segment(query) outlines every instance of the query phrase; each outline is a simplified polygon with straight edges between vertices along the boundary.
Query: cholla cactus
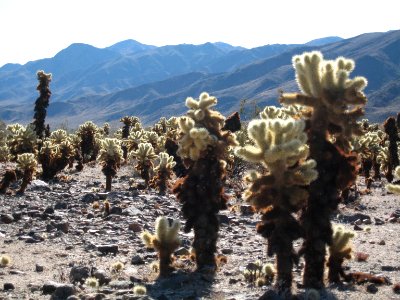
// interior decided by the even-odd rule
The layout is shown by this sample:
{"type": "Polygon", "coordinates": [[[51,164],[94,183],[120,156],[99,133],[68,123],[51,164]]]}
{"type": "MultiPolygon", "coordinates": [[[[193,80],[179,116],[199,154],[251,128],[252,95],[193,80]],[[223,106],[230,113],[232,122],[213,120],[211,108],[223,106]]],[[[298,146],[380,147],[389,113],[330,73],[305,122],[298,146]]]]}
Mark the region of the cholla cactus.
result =
{"type": "Polygon", "coordinates": [[[0,163],[3,162],[8,162],[12,157],[12,156],[10,152],[9,147],[5,144],[1,145],[0,143],[0,163]]]}
{"type": "Polygon", "coordinates": [[[388,148],[389,152],[389,162],[388,166],[387,175],[386,177],[389,182],[392,182],[393,178],[392,171],[393,170],[400,164],[399,160],[397,143],[400,139],[398,134],[398,130],[396,126],[396,121],[394,117],[390,117],[385,121],[384,125],[384,129],[386,134],[387,134],[389,142],[388,148]]]}
{"type": "Polygon", "coordinates": [[[223,185],[225,181],[226,161],[229,147],[236,145],[235,136],[229,131],[222,130],[225,118],[219,112],[209,109],[217,104],[217,99],[210,96],[206,93],[202,93],[198,101],[191,98],[186,98],[186,106],[190,108],[186,117],[180,118],[179,123],[181,134],[178,153],[186,162],[189,167],[186,177],[178,179],[173,190],[182,205],[183,214],[187,221],[185,227],[186,233],[194,228],[194,238],[193,247],[196,253],[196,262],[198,269],[207,268],[216,268],[216,263],[214,255],[216,251],[216,244],[218,237],[219,224],[217,214],[220,209],[226,208],[227,197],[224,192],[223,185]]]}
{"type": "Polygon", "coordinates": [[[121,144],[119,140],[110,138],[105,138],[107,139],[101,140],[101,147],[98,159],[102,165],[102,171],[106,178],[106,191],[111,191],[111,187],[112,177],[115,176],[123,158],[123,153],[121,148],[121,144]]]}
{"type": "Polygon", "coordinates": [[[257,284],[256,285],[256,286],[260,286],[267,285],[272,283],[274,279],[276,271],[273,265],[269,263],[267,263],[263,265],[260,261],[256,261],[255,263],[250,263],[245,270],[244,269],[243,275],[246,281],[257,284]]]}
{"type": "MultiPolygon", "coordinates": [[[[388,184],[387,186],[386,184],[386,189],[390,192],[396,194],[400,194],[400,185],[396,184],[388,184]]],[[[394,172],[394,178],[398,180],[400,180],[400,166],[397,166],[394,172]]]]}
{"type": "Polygon", "coordinates": [[[105,137],[109,136],[110,134],[110,124],[107,122],[106,121],[103,125],[102,132],[105,137]]]}
{"type": "Polygon", "coordinates": [[[179,220],[174,220],[173,219],[171,223],[166,217],[158,217],[155,224],[156,233],[153,235],[147,231],[143,232],[141,237],[147,248],[153,248],[157,250],[160,262],[160,276],[164,276],[170,273],[172,260],[171,256],[175,250],[180,246],[180,240],[178,236],[180,225],[179,220]]]}
{"type": "Polygon", "coordinates": [[[127,151],[130,152],[133,150],[137,150],[139,144],[145,142],[145,132],[142,130],[138,130],[140,131],[132,131],[127,139],[124,140],[123,143],[127,147],[127,151]]]}
{"type": "Polygon", "coordinates": [[[150,185],[159,189],[160,194],[165,194],[166,191],[168,186],[168,180],[172,178],[173,172],[173,168],[175,167],[176,163],[174,160],[173,156],[171,156],[164,152],[160,152],[158,156],[159,160],[159,164],[153,169],[156,174],[153,178],[150,184],[150,185]]]}
{"type": "Polygon", "coordinates": [[[50,137],[50,141],[54,144],[60,144],[64,141],[68,139],[68,135],[66,131],[62,129],[59,129],[52,132],[51,131],[50,137]]]}
{"type": "MultiPolygon", "coordinates": [[[[379,150],[377,157],[377,162],[379,163],[380,167],[380,171],[385,174],[385,176],[388,181],[388,182],[392,182],[394,177],[393,176],[392,168],[390,162],[390,160],[389,141],[386,141],[382,147],[379,150]]],[[[397,152],[400,157],[400,142],[397,142],[397,152]]]]}
{"type": "Polygon", "coordinates": [[[74,154],[74,148],[72,144],[67,139],[60,142],[59,144],[48,141],[44,141],[39,154],[38,159],[42,166],[42,179],[46,181],[53,179],[56,174],[64,169],[69,163],[71,158],[74,154]]]}
{"type": "Polygon", "coordinates": [[[344,280],[346,277],[342,266],[344,259],[350,259],[353,249],[350,240],[355,237],[355,232],[346,230],[341,226],[337,226],[334,230],[331,244],[329,248],[329,258],[328,262],[329,268],[329,272],[328,277],[330,282],[340,282],[341,276],[344,280]]]}
{"type": "Polygon", "coordinates": [[[78,161],[77,162],[77,164],[75,168],[78,171],[82,171],[84,166],[83,165],[83,159],[81,151],[81,145],[82,141],[81,137],[76,134],[69,134],[68,139],[71,143],[74,149],[74,154],[71,158],[70,156],[69,167],[70,168],[74,167],[73,166],[74,160],[78,161]]]}
{"type": "MultiPolygon", "coordinates": [[[[375,170],[375,174],[377,172],[376,163],[377,165],[377,155],[378,155],[382,141],[378,132],[368,131],[362,136],[353,140],[352,145],[353,151],[357,152],[361,158],[362,170],[368,190],[372,181],[370,173],[373,166],[375,170]]],[[[380,178],[379,169],[378,170],[378,174],[375,175],[374,178],[380,178]]]]}
{"type": "Polygon", "coordinates": [[[33,124],[35,133],[39,139],[43,139],[45,130],[45,120],[47,112],[47,108],[49,104],[49,100],[51,95],[51,92],[49,88],[49,84],[52,79],[52,73],[46,74],[43,70],[37,71],[37,78],[39,81],[37,88],[40,94],[35,103],[34,114],[34,120],[33,124]]]}
{"type": "Polygon", "coordinates": [[[11,154],[16,158],[17,154],[28,153],[36,153],[37,143],[37,138],[36,134],[31,126],[29,125],[25,127],[19,124],[15,124],[7,127],[11,133],[9,137],[8,144],[11,154]]]}
{"type": "Polygon", "coordinates": [[[158,136],[156,132],[152,131],[145,131],[145,142],[147,142],[151,144],[155,150],[157,149],[158,141],[158,136]]]}
{"type": "Polygon", "coordinates": [[[33,176],[37,169],[37,163],[34,154],[30,153],[26,153],[18,155],[17,160],[17,166],[23,173],[23,180],[20,188],[18,192],[19,194],[23,194],[24,193],[27,186],[32,180],[33,176]]]}
{"type": "Polygon", "coordinates": [[[293,65],[296,71],[297,84],[303,93],[289,94],[282,94],[280,101],[285,104],[296,104],[308,107],[309,128],[308,132],[310,149],[310,157],[317,162],[317,170],[320,175],[317,180],[312,183],[309,190],[310,194],[308,204],[303,217],[304,222],[305,238],[302,251],[305,255],[304,285],[308,288],[321,288],[324,284],[323,278],[325,262],[326,244],[330,245],[332,241],[332,230],[330,222],[330,214],[336,209],[341,191],[351,186],[355,181],[358,172],[357,155],[351,152],[350,140],[352,136],[362,134],[362,129],[357,120],[364,115],[364,107],[367,100],[362,92],[368,81],[363,77],[350,78],[350,73],[355,68],[352,60],[340,57],[333,61],[325,61],[320,52],[313,52],[293,57],[293,65]]]}
{"type": "Polygon", "coordinates": [[[138,149],[130,152],[128,158],[130,160],[136,159],[137,164],[136,162],[135,168],[139,171],[141,176],[145,181],[146,186],[148,185],[150,178],[150,172],[152,171],[153,167],[153,160],[157,158],[157,156],[154,151],[154,149],[150,143],[141,143],[138,145],[138,149]]]}
{"type": "MultiPolygon", "coordinates": [[[[121,139],[126,140],[130,134],[130,128],[136,124],[139,123],[139,119],[136,117],[128,116],[126,116],[120,119],[120,120],[124,125],[121,132],[121,139]]],[[[125,144],[124,142],[122,145],[123,157],[126,161],[129,150],[125,144]]]]}
{"type": "Polygon", "coordinates": [[[99,150],[99,143],[96,139],[96,135],[99,133],[99,129],[92,121],[88,121],[78,127],[77,135],[81,138],[81,142],[80,146],[81,150],[81,155],[82,153],[84,163],[90,161],[96,160],[97,155],[99,150]]]}
{"type": "Polygon", "coordinates": [[[308,198],[308,193],[305,187],[317,178],[318,174],[315,168],[316,164],[315,160],[307,160],[308,155],[307,136],[304,131],[305,125],[304,120],[285,119],[274,119],[254,120],[249,123],[248,129],[249,137],[253,140],[255,145],[236,148],[236,154],[248,161],[262,164],[269,171],[262,175],[252,170],[245,178],[249,185],[243,196],[255,209],[263,214],[262,220],[257,226],[257,232],[268,239],[268,255],[277,254],[277,287],[280,293],[284,294],[290,291],[292,283],[292,268],[295,258],[292,242],[302,236],[302,230],[298,220],[291,214],[305,206],[308,198]]]}

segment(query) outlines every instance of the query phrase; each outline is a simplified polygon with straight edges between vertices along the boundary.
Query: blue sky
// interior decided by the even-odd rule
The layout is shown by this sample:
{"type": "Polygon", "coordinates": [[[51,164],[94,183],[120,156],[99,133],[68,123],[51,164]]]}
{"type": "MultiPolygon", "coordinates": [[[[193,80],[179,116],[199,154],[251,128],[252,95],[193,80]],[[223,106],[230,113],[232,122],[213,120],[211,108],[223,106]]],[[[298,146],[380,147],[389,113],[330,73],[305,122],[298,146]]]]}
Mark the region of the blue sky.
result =
{"type": "Polygon", "coordinates": [[[30,60],[51,57],[74,42],[81,42],[102,48],[126,39],[133,39],[146,44],[160,45],[186,43],[197,44],[221,41],[249,48],[273,43],[303,43],[313,39],[328,36],[352,37],[362,33],[400,29],[398,13],[400,9],[400,1],[390,0],[371,1],[345,0],[326,1],[322,0],[280,0],[276,1],[260,0],[195,0],[54,0],[0,0],[0,67],[6,63],[25,63],[30,60]]]}

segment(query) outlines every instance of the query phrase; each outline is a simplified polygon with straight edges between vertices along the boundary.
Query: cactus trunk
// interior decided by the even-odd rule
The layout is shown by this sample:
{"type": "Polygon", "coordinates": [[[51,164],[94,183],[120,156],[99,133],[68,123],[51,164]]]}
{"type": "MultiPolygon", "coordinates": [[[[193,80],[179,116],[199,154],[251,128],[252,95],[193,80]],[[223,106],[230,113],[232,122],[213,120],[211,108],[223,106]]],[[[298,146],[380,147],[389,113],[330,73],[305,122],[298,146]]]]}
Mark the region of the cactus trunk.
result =
{"type": "Polygon", "coordinates": [[[111,191],[112,180],[112,176],[110,175],[106,175],[106,186],[105,190],[107,191],[111,191]]]}
{"type": "Polygon", "coordinates": [[[159,275],[160,277],[164,277],[168,275],[171,271],[172,270],[171,266],[170,266],[172,262],[171,255],[171,251],[169,251],[165,249],[160,248],[159,251],[159,266],[160,270],[159,271],[159,275]]]}
{"type": "Polygon", "coordinates": [[[204,214],[198,217],[194,225],[194,234],[195,236],[193,244],[193,248],[195,249],[196,257],[196,262],[198,269],[202,269],[204,267],[209,267],[216,268],[216,263],[214,255],[216,251],[216,245],[218,237],[218,231],[219,227],[218,220],[216,216],[212,214],[208,215],[204,214]]]}
{"type": "Polygon", "coordinates": [[[328,278],[329,282],[333,283],[337,283],[341,282],[341,276],[344,277],[345,277],[344,272],[342,267],[343,261],[343,259],[338,259],[333,256],[330,256],[328,262],[329,271],[328,274],[328,278]]]}
{"type": "Polygon", "coordinates": [[[277,282],[276,284],[278,292],[282,295],[286,294],[290,294],[292,283],[293,278],[292,274],[293,262],[293,257],[291,252],[292,248],[292,242],[283,244],[277,253],[276,262],[277,260],[277,282]]]}
{"type": "Polygon", "coordinates": [[[25,190],[26,190],[27,186],[32,180],[33,173],[32,170],[26,170],[24,171],[23,180],[21,184],[20,188],[17,193],[20,194],[24,194],[25,190]]]}

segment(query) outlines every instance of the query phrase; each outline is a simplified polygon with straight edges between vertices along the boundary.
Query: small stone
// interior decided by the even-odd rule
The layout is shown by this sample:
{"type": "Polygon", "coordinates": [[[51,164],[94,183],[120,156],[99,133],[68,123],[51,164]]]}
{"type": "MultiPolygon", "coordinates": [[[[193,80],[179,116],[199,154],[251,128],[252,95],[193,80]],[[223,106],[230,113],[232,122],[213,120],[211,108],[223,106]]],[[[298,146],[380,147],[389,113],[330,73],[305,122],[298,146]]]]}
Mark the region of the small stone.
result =
{"type": "Polygon", "coordinates": [[[353,228],[354,230],[358,231],[362,231],[363,229],[363,228],[356,224],[355,224],[353,228]]]}
{"type": "Polygon", "coordinates": [[[68,207],[68,206],[67,202],[57,202],[54,207],[55,210],[60,210],[69,208],[68,207]]]}
{"type": "Polygon", "coordinates": [[[229,248],[225,248],[221,250],[222,253],[226,255],[231,254],[233,253],[233,249],[229,248]]]}
{"type": "Polygon", "coordinates": [[[383,225],[385,223],[382,219],[378,218],[373,219],[375,220],[375,225],[383,225]]]}
{"type": "Polygon", "coordinates": [[[118,247],[119,246],[114,244],[110,244],[108,245],[97,245],[97,250],[103,254],[114,253],[112,254],[117,254],[119,250],[118,247]]]}
{"type": "Polygon", "coordinates": [[[68,233],[69,231],[69,223],[67,222],[63,222],[55,224],[55,228],[56,227],[58,231],[62,231],[64,233],[68,233]]]}
{"type": "Polygon", "coordinates": [[[373,223],[372,222],[371,219],[364,219],[363,222],[365,225],[369,225],[373,223]]]}
{"type": "Polygon", "coordinates": [[[142,231],[142,227],[139,223],[135,222],[131,223],[130,223],[128,228],[130,228],[128,229],[134,232],[140,232],[142,231]]]}
{"type": "Polygon", "coordinates": [[[76,290],[73,284],[62,284],[57,287],[51,298],[51,300],[57,300],[66,299],[70,296],[75,294],[76,290]]]}
{"type": "Polygon", "coordinates": [[[190,255],[190,251],[184,247],[181,247],[175,251],[174,254],[177,256],[186,256],[190,255]]]}
{"type": "Polygon", "coordinates": [[[93,193],[88,193],[83,196],[81,201],[85,203],[93,203],[95,201],[99,200],[99,196],[98,196],[93,193]]]}
{"type": "Polygon", "coordinates": [[[43,272],[44,268],[42,265],[36,264],[35,267],[35,271],[38,272],[43,272]]]}
{"type": "Polygon", "coordinates": [[[48,207],[44,210],[45,215],[46,214],[54,214],[54,212],[55,212],[53,207],[51,206],[50,206],[48,207]]]}
{"type": "Polygon", "coordinates": [[[387,220],[391,223],[396,223],[397,222],[397,218],[395,217],[391,217],[387,220]]]}
{"type": "Polygon", "coordinates": [[[393,266],[383,265],[382,267],[381,265],[381,270],[383,271],[392,272],[390,271],[395,271],[399,268],[393,266]]]}
{"type": "Polygon", "coordinates": [[[121,215],[122,215],[122,208],[118,206],[112,206],[110,210],[110,214],[121,215]]]}
{"type": "Polygon", "coordinates": [[[4,283],[3,289],[5,290],[3,291],[14,290],[15,288],[15,287],[13,283],[4,283]]]}
{"type": "Polygon", "coordinates": [[[386,245],[385,240],[380,240],[378,244],[381,245],[386,245]]]}
{"type": "Polygon", "coordinates": [[[43,294],[52,294],[60,284],[55,282],[50,281],[43,284],[42,289],[43,294]]]}
{"type": "Polygon", "coordinates": [[[72,283],[81,282],[79,283],[84,283],[85,280],[89,277],[90,271],[88,267],[82,266],[73,266],[70,271],[69,278],[72,283]]]}
{"type": "Polygon", "coordinates": [[[368,285],[367,286],[366,288],[367,292],[374,294],[378,292],[378,289],[376,285],[372,283],[368,285]]]}
{"type": "Polygon", "coordinates": [[[133,287],[134,285],[134,283],[130,281],[126,281],[122,280],[122,281],[117,280],[115,281],[111,281],[109,284],[110,287],[116,289],[129,289],[133,287]]]}
{"type": "Polygon", "coordinates": [[[139,265],[144,264],[144,262],[143,258],[139,255],[134,255],[131,260],[131,264],[134,265],[139,265]]]}
{"type": "Polygon", "coordinates": [[[93,276],[99,280],[99,285],[105,285],[111,282],[111,277],[107,275],[106,271],[99,269],[100,270],[96,270],[93,274],[93,276]]]}
{"type": "Polygon", "coordinates": [[[245,215],[254,214],[254,212],[255,212],[253,207],[252,206],[247,204],[242,204],[244,205],[240,205],[240,211],[242,215],[245,215]]]}
{"type": "Polygon", "coordinates": [[[219,223],[222,224],[229,224],[230,220],[228,216],[222,214],[218,214],[219,223]]]}
{"type": "Polygon", "coordinates": [[[14,217],[10,214],[3,214],[0,216],[0,220],[2,223],[9,224],[13,222],[14,222],[14,217]]]}
{"type": "Polygon", "coordinates": [[[359,219],[355,221],[354,224],[355,225],[362,225],[363,223],[364,222],[360,219],[359,219]]]}

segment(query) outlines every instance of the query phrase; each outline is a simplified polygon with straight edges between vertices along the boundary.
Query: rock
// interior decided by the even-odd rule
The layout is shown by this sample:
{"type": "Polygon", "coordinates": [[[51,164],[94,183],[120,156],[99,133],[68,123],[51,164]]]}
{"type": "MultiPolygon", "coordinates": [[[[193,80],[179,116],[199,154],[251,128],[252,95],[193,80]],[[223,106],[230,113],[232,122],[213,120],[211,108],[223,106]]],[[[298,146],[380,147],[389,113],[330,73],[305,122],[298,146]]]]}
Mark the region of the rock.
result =
{"type": "Polygon", "coordinates": [[[230,222],[230,220],[228,216],[226,216],[228,215],[218,214],[219,223],[222,224],[229,224],[230,222]]]}
{"type": "Polygon", "coordinates": [[[181,247],[175,251],[174,254],[177,256],[185,256],[190,255],[190,251],[184,247],[181,247]]]}
{"type": "Polygon", "coordinates": [[[13,283],[4,283],[3,287],[4,291],[13,290],[15,289],[15,287],[13,283]]]}
{"type": "Polygon", "coordinates": [[[54,214],[54,212],[55,212],[53,207],[51,206],[47,207],[44,211],[44,214],[54,214]]]}
{"type": "Polygon", "coordinates": [[[245,215],[254,214],[254,208],[250,205],[246,204],[242,204],[241,206],[240,204],[240,211],[242,215],[245,215]]]}
{"type": "Polygon", "coordinates": [[[134,265],[140,265],[145,263],[143,259],[140,255],[134,255],[131,260],[131,264],[134,265]]]}
{"type": "Polygon", "coordinates": [[[374,217],[376,218],[374,218],[375,224],[376,225],[383,225],[385,223],[382,219],[374,217]]]}
{"type": "Polygon", "coordinates": [[[363,229],[363,228],[356,224],[355,224],[353,228],[355,231],[362,231],[363,229]]]}
{"type": "Polygon", "coordinates": [[[93,203],[95,201],[99,200],[99,196],[93,193],[88,193],[83,196],[81,201],[88,204],[89,203],[93,203]]]}
{"type": "Polygon", "coordinates": [[[129,229],[130,230],[134,232],[141,232],[143,230],[141,225],[139,223],[135,222],[131,223],[130,223],[128,227],[129,229]]]}
{"type": "Polygon", "coordinates": [[[367,292],[370,293],[374,294],[378,292],[378,289],[376,285],[372,283],[370,284],[368,284],[366,288],[367,292]]]}
{"type": "Polygon", "coordinates": [[[108,244],[104,245],[98,245],[96,246],[97,250],[103,254],[114,253],[112,254],[117,254],[119,250],[118,247],[118,245],[114,244],[108,244]]]}
{"type": "Polygon", "coordinates": [[[360,213],[356,213],[351,215],[339,214],[337,217],[338,220],[345,223],[352,223],[358,220],[363,220],[370,219],[372,218],[368,215],[360,213]]]}
{"type": "Polygon", "coordinates": [[[41,180],[32,180],[30,184],[30,189],[37,190],[42,190],[49,191],[51,190],[48,183],[45,182],[41,180]]]}
{"type": "Polygon", "coordinates": [[[58,286],[50,299],[53,300],[67,300],[68,297],[75,294],[76,290],[73,284],[63,284],[58,286]]]}
{"type": "Polygon", "coordinates": [[[387,271],[389,272],[398,270],[400,268],[396,267],[387,265],[383,265],[382,267],[381,265],[381,270],[383,271],[387,271]]]}
{"type": "Polygon", "coordinates": [[[90,271],[88,267],[82,266],[73,266],[70,271],[69,278],[72,283],[81,282],[79,283],[84,283],[85,280],[89,277],[90,271]]]}
{"type": "Polygon", "coordinates": [[[380,240],[378,244],[381,245],[386,245],[385,240],[380,240]]]}
{"type": "Polygon", "coordinates": [[[60,284],[60,283],[50,281],[43,284],[42,289],[42,293],[46,295],[48,294],[52,294],[60,284]]]}
{"type": "Polygon", "coordinates": [[[43,272],[44,268],[42,265],[36,264],[35,267],[35,271],[38,272],[43,272]]]}
{"type": "Polygon", "coordinates": [[[226,255],[231,254],[233,253],[233,249],[229,248],[225,248],[221,250],[222,253],[226,255]]]}
{"type": "Polygon", "coordinates": [[[106,271],[100,269],[93,272],[93,276],[99,280],[99,285],[105,285],[111,282],[111,277],[107,275],[106,271]]]}
{"type": "Polygon", "coordinates": [[[1,222],[6,224],[10,224],[10,223],[14,222],[14,217],[10,214],[1,214],[0,219],[1,222]]]}
{"type": "Polygon", "coordinates": [[[273,290],[268,290],[257,300],[282,300],[282,298],[273,290]]]}
{"type": "Polygon", "coordinates": [[[68,206],[67,202],[57,202],[54,207],[55,210],[60,210],[69,208],[68,207],[68,206]]]}
{"type": "Polygon", "coordinates": [[[134,286],[134,282],[121,280],[110,281],[109,285],[111,288],[120,290],[123,289],[129,289],[133,287],[134,286]]]}
{"type": "Polygon", "coordinates": [[[69,222],[65,221],[65,222],[56,223],[55,226],[58,231],[62,231],[64,233],[68,233],[69,231],[69,222]]]}
{"type": "Polygon", "coordinates": [[[12,215],[14,219],[14,221],[18,221],[21,220],[22,216],[22,212],[20,211],[16,212],[13,212],[12,215]]]}
{"type": "Polygon", "coordinates": [[[110,210],[110,214],[121,215],[122,215],[122,208],[118,206],[112,206],[110,210]]]}

